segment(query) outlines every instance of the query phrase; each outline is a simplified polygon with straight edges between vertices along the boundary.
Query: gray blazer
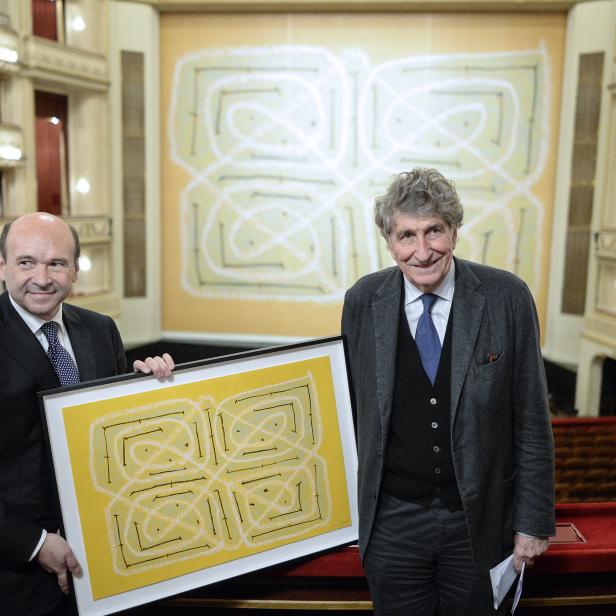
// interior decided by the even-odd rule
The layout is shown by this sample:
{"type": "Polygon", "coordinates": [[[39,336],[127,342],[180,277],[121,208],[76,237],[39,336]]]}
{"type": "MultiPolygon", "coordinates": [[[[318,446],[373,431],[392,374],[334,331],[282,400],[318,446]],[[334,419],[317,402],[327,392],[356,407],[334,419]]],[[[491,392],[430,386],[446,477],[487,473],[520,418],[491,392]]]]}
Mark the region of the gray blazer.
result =
{"type": "MultiPolygon", "coordinates": [[[[514,531],[545,537],[555,533],[553,440],[549,417],[545,376],[539,341],[539,329],[535,306],[529,289],[520,279],[504,271],[456,259],[456,278],[452,312],[451,421],[451,444],[455,474],[469,531],[474,559],[480,574],[484,575],[511,550],[514,531]]],[[[359,543],[362,557],[369,542],[376,512],[384,466],[384,454],[388,441],[396,363],[396,352],[403,278],[397,266],[361,278],[346,294],[342,319],[342,331],[347,349],[356,425],[358,450],[359,543]]]]}

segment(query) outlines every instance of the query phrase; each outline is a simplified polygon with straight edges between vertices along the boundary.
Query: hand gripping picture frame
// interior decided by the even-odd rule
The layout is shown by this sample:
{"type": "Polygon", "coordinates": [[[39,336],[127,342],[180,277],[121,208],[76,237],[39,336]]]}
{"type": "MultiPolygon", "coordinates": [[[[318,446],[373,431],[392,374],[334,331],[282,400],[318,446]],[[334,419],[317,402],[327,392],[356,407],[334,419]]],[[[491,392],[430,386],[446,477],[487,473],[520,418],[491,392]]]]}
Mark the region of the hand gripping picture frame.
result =
{"type": "Polygon", "coordinates": [[[65,535],[83,569],[82,577],[73,579],[76,604],[82,616],[109,614],[357,540],[357,458],[348,382],[342,338],[332,337],[291,345],[253,351],[179,365],[168,380],[142,375],[126,375],[39,393],[54,466],[65,535]]]}

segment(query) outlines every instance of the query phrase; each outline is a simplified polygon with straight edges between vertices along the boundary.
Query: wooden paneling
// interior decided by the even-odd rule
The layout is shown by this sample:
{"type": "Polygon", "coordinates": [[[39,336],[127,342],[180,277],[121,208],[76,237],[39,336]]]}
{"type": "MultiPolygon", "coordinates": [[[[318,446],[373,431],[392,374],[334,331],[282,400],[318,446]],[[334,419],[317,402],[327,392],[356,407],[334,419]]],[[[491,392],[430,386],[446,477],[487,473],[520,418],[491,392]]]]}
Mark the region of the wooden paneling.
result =
{"type": "Polygon", "coordinates": [[[585,308],[591,236],[592,206],[594,195],[599,119],[602,88],[604,53],[580,54],[578,73],[578,80],[569,202],[569,210],[562,298],[562,312],[568,314],[583,315],[585,308]]]}
{"type": "Polygon", "coordinates": [[[143,297],[146,293],[146,267],[145,164],[145,136],[144,115],[145,111],[144,88],[144,54],[139,52],[121,51],[122,79],[122,119],[123,201],[124,285],[124,297],[143,297]]]}

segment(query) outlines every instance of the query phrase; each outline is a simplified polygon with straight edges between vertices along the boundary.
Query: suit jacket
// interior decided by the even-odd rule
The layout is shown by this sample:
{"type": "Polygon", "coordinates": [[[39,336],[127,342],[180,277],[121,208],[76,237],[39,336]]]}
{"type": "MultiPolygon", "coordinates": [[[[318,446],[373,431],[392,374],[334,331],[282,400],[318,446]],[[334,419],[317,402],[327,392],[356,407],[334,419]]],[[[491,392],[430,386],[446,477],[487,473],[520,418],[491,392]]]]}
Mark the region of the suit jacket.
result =
{"type": "MultiPolygon", "coordinates": [[[[480,574],[484,575],[511,550],[514,531],[545,537],[555,533],[553,440],[549,416],[544,368],[539,343],[538,320],[530,291],[520,279],[504,271],[456,259],[455,291],[450,318],[452,322],[451,404],[451,445],[455,474],[469,531],[474,559],[480,574]]],[[[358,453],[359,545],[363,556],[369,542],[377,508],[388,440],[396,364],[396,350],[403,278],[397,266],[361,278],[346,294],[342,319],[342,331],[346,343],[357,434],[358,453]]]]}
{"type": "MultiPolygon", "coordinates": [[[[6,292],[0,295],[0,470],[0,595],[3,614],[34,616],[51,610],[61,596],[56,577],[43,571],[37,562],[27,562],[41,537],[42,527],[54,533],[59,528],[56,485],[44,438],[44,430],[37,392],[59,387],[60,383],[42,346],[12,306],[6,292]]],[[[71,342],[82,381],[120,374],[126,372],[126,359],[122,342],[116,326],[111,318],[80,308],[63,304],[63,319],[71,342]]]]}

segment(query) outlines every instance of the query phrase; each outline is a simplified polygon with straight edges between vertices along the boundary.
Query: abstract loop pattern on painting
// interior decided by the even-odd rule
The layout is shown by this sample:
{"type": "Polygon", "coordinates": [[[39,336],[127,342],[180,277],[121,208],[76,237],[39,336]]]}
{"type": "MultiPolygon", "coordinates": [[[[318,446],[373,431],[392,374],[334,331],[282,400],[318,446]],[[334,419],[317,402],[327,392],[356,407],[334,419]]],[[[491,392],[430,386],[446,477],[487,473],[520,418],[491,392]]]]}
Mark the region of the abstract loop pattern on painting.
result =
{"type": "Polygon", "coordinates": [[[535,191],[544,171],[548,145],[550,84],[549,61],[545,48],[507,52],[403,57],[375,65],[364,51],[350,49],[337,54],[323,47],[289,46],[204,50],[183,57],[176,63],[168,128],[172,159],[190,175],[182,191],[181,218],[183,256],[182,280],[185,291],[195,296],[213,298],[245,298],[287,301],[340,302],[345,291],[358,277],[392,263],[372,221],[373,198],[387,187],[391,175],[418,165],[435,167],[454,181],[467,211],[458,255],[516,272],[536,291],[541,287],[541,244],[533,241],[543,233],[545,205],[535,191]]]}
{"type": "Polygon", "coordinates": [[[317,357],[292,363],[170,386],[159,391],[143,392],[66,408],[63,413],[72,444],[70,451],[78,509],[93,597],[102,598],[313,538],[351,525],[351,514],[331,370],[328,357],[317,357]]]}
{"type": "Polygon", "coordinates": [[[192,557],[196,552],[205,553],[233,549],[242,544],[256,546],[297,535],[304,526],[317,527],[328,518],[328,490],[322,460],[314,452],[320,432],[315,395],[311,389],[310,378],[250,392],[238,392],[238,396],[218,402],[208,397],[198,400],[176,400],[152,406],[132,409],[117,422],[111,417],[102,419],[92,431],[93,470],[96,487],[114,494],[106,515],[111,542],[115,545],[115,566],[118,573],[125,574],[172,560],[192,557]]]}

